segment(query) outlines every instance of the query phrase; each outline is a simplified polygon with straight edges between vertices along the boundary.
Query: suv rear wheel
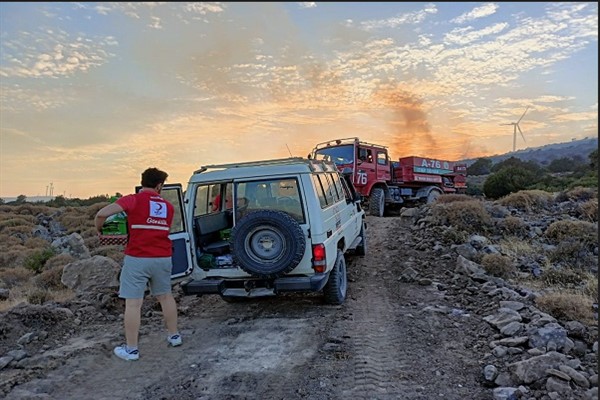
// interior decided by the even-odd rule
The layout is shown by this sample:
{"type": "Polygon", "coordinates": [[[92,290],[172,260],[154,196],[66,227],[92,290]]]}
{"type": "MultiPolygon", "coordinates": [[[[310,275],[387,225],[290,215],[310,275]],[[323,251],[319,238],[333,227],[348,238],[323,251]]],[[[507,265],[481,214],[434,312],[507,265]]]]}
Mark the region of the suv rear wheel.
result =
{"type": "Polygon", "coordinates": [[[303,231],[298,222],[285,212],[273,210],[258,210],[250,213],[243,217],[233,228],[231,234],[232,257],[235,263],[243,270],[254,276],[264,278],[274,278],[284,275],[296,267],[301,261],[305,251],[306,241],[303,231]]]}
{"type": "Polygon", "coordinates": [[[325,302],[329,304],[338,305],[342,304],[345,301],[347,289],[347,277],[346,264],[343,252],[338,248],[335,264],[329,275],[328,281],[324,288],[325,302]]]}

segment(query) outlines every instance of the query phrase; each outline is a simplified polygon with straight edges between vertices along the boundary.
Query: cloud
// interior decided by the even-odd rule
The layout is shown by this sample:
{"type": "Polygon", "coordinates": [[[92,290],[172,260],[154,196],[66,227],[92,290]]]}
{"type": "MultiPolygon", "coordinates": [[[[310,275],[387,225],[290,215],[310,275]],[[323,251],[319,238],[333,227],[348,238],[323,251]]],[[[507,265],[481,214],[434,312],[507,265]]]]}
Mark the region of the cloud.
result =
{"type": "Polygon", "coordinates": [[[498,23],[474,32],[473,27],[457,28],[446,34],[444,38],[444,43],[450,45],[459,45],[463,46],[483,38],[490,35],[495,35],[507,29],[509,25],[506,23],[498,23]]]}
{"type": "Polygon", "coordinates": [[[487,3],[475,8],[469,12],[465,13],[454,19],[450,22],[460,24],[471,21],[488,16],[494,14],[499,7],[496,3],[487,3]]]}
{"type": "Polygon", "coordinates": [[[298,4],[300,9],[315,8],[317,7],[317,4],[314,2],[299,2],[298,4]]]}
{"type": "Polygon", "coordinates": [[[85,72],[105,64],[114,54],[109,50],[116,42],[113,36],[99,37],[90,37],[80,34],[75,37],[62,30],[41,29],[36,32],[19,32],[16,38],[2,43],[0,77],[19,77],[34,78],[68,76],[80,72],[85,72]]]}
{"type": "Polygon", "coordinates": [[[417,24],[421,23],[430,15],[436,14],[438,11],[435,4],[428,3],[430,4],[425,4],[423,9],[415,12],[401,14],[395,17],[381,20],[372,20],[364,21],[360,24],[362,28],[369,31],[384,28],[395,28],[401,25],[408,24],[417,24]]]}

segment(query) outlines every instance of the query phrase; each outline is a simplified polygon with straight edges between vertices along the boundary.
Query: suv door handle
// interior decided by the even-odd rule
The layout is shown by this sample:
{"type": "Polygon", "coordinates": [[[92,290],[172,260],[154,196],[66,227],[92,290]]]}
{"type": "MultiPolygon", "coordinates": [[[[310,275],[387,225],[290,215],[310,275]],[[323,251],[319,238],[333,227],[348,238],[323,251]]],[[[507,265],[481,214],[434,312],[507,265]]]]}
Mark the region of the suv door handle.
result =
{"type": "Polygon", "coordinates": [[[326,235],[328,238],[331,237],[332,233],[332,230],[328,230],[326,233],[326,235]]]}

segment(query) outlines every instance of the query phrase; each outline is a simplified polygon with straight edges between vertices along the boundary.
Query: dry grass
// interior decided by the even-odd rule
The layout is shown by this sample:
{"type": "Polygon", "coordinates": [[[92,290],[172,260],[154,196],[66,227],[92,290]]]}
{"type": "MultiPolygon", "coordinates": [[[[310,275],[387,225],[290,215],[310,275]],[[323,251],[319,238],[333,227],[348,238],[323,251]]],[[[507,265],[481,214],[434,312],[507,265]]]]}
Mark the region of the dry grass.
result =
{"type": "Polygon", "coordinates": [[[549,225],[545,232],[545,236],[553,240],[557,243],[567,239],[573,239],[579,241],[583,241],[587,243],[597,243],[598,239],[597,232],[597,227],[592,223],[584,221],[560,220],[549,225]]]}
{"type": "Polygon", "coordinates": [[[597,325],[594,319],[593,306],[593,299],[587,295],[577,291],[561,290],[558,290],[539,296],[535,301],[539,309],[561,320],[568,321],[574,320],[591,325],[597,325]]]}
{"type": "Polygon", "coordinates": [[[438,203],[448,203],[460,201],[473,201],[474,199],[473,197],[463,194],[444,194],[440,196],[436,199],[437,204],[438,203]]]}
{"type": "Polygon", "coordinates": [[[562,201],[570,200],[575,201],[586,201],[591,199],[598,198],[598,191],[596,188],[582,187],[576,187],[572,189],[565,192],[560,193],[559,196],[562,201]]]}
{"type": "Polygon", "coordinates": [[[506,279],[510,278],[514,276],[516,272],[516,268],[513,263],[511,258],[504,256],[500,254],[484,254],[481,259],[481,264],[486,272],[494,276],[500,277],[506,279]]]}
{"type": "Polygon", "coordinates": [[[518,192],[509,194],[497,202],[502,205],[519,209],[526,211],[531,211],[543,209],[552,204],[554,200],[553,194],[542,190],[523,190],[518,192]]]}
{"type": "Polygon", "coordinates": [[[34,276],[34,272],[23,267],[19,267],[15,268],[4,269],[0,270],[0,286],[6,288],[11,289],[16,287],[21,286],[28,282],[30,278],[34,276]]]}
{"type": "Polygon", "coordinates": [[[527,226],[521,218],[513,216],[507,216],[498,223],[500,230],[510,235],[519,237],[523,237],[527,232],[527,226]]]}
{"type": "Polygon", "coordinates": [[[435,203],[432,208],[432,214],[434,223],[441,225],[453,226],[457,229],[472,233],[479,233],[487,231],[492,224],[491,217],[484,207],[483,203],[478,200],[471,199],[467,201],[458,201],[446,203],[435,203]]]}
{"type": "Polygon", "coordinates": [[[592,199],[584,202],[578,205],[577,211],[579,216],[585,220],[592,222],[598,222],[598,199],[592,199]]]}
{"type": "Polygon", "coordinates": [[[507,237],[500,240],[499,243],[502,253],[516,258],[521,257],[530,257],[540,253],[541,251],[528,242],[519,238],[515,237],[507,237]]]}

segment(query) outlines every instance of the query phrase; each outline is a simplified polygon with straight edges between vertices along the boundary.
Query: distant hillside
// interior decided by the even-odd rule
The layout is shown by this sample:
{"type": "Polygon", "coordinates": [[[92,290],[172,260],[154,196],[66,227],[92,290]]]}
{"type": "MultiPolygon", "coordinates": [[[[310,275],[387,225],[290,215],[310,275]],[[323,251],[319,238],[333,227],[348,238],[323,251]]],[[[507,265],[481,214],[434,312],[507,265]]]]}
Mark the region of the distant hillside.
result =
{"type": "MultiPolygon", "coordinates": [[[[533,160],[544,166],[550,164],[552,160],[565,157],[572,158],[579,156],[587,163],[588,157],[593,150],[598,148],[598,138],[584,138],[586,139],[575,140],[568,142],[546,145],[541,147],[529,148],[504,154],[485,157],[482,158],[492,159],[493,165],[513,156],[524,161],[528,161],[533,160]]],[[[469,166],[479,158],[466,159],[462,161],[467,163],[469,166]]]]}

